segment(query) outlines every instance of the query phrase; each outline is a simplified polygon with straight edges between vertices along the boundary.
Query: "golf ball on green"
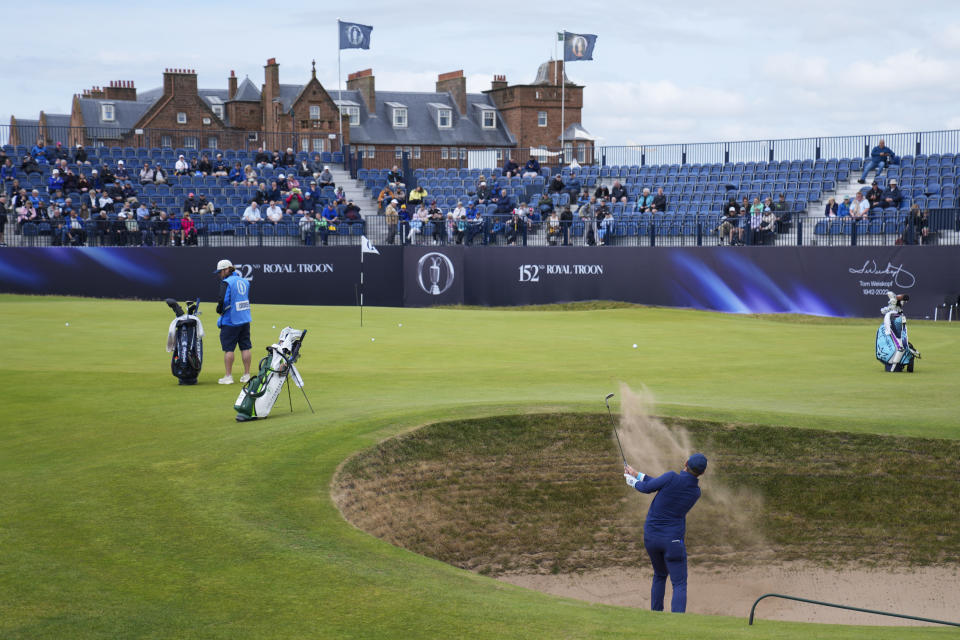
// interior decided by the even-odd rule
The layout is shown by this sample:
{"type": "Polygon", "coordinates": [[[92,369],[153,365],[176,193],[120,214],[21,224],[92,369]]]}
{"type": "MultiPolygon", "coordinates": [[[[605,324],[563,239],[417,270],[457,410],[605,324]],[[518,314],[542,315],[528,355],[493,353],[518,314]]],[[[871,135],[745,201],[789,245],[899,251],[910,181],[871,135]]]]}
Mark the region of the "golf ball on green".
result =
{"type": "Polygon", "coordinates": [[[371,337],[371,342],[374,342],[375,340],[375,338],[371,337]]]}
{"type": "Polygon", "coordinates": [[[635,342],[632,346],[634,349],[638,348],[638,346],[635,342]]]}

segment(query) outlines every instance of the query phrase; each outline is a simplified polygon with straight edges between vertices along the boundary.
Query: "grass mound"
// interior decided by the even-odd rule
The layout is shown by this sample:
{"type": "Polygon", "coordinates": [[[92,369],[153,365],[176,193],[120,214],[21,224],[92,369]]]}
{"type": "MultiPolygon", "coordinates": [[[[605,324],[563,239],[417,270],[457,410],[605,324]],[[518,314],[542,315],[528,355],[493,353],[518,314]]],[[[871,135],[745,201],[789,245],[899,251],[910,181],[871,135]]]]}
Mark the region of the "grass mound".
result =
{"type": "MultiPolygon", "coordinates": [[[[337,477],[335,490],[341,510],[358,527],[413,551],[480,573],[533,572],[571,572],[645,561],[641,528],[649,499],[625,487],[619,474],[619,458],[607,415],[549,414],[508,416],[440,423],[385,442],[350,459],[337,477]]],[[[954,525],[960,502],[954,483],[960,464],[960,442],[939,440],[674,420],[672,426],[686,428],[697,446],[709,452],[712,465],[703,480],[704,497],[688,517],[688,545],[693,563],[741,563],[746,559],[780,560],[805,559],[822,564],[950,564],[960,560],[960,533],[954,525]],[[709,504],[710,482],[726,485],[733,498],[720,503],[709,504]]]]}

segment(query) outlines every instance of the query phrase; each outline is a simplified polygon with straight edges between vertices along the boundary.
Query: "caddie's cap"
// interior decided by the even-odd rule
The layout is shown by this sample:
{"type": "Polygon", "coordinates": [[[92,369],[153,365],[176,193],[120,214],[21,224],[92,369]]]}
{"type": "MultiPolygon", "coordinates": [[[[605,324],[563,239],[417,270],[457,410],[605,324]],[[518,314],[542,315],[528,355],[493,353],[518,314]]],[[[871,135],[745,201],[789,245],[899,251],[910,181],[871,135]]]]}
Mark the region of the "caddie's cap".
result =
{"type": "Polygon", "coordinates": [[[707,459],[705,455],[701,453],[695,453],[690,456],[686,464],[689,469],[701,475],[707,469],[707,459]]]}
{"type": "Polygon", "coordinates": [[[222,259],[217,263],[217,267],[214,273],[219,273],[221,270],[231,268],[234,266],[230,260],[226,259],[222,259]]]}

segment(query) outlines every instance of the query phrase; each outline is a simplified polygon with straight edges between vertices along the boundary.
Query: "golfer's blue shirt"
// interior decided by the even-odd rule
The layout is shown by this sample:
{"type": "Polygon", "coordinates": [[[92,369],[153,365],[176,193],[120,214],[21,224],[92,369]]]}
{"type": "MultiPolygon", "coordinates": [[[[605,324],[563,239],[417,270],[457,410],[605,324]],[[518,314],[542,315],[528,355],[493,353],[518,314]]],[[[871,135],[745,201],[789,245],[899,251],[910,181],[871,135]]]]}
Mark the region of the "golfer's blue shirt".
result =
{"type": "Polygon", "coordinates": [[[645,537],[658,538],[683,539],[685,535],[685,516],[698,500],[701,494],[697,477],[686,471],[679,473],[669,471],[656,478],[646,476],[635,484],[635,489],[643,493],[657,493],[648,511],[644,529],[645,537]]]}

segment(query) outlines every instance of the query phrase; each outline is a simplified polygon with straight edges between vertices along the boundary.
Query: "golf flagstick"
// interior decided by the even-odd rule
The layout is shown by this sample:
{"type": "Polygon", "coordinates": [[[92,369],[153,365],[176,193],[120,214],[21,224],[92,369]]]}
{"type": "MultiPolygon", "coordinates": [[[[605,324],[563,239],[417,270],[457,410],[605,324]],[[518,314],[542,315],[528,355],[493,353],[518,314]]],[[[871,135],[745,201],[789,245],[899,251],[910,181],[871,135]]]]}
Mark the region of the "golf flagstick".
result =
{"type": "Polygon", "coordinates": [[[608,414],[613,424],[616,438],[621,455],[624,467],[628,466],[622,447],[622,445],[619,438],[616,420],[613,418],[609,403],[609,400],[614,397],[615,393],[609,393],[605,398],[605,403],[608,410],[608,414]]]}

